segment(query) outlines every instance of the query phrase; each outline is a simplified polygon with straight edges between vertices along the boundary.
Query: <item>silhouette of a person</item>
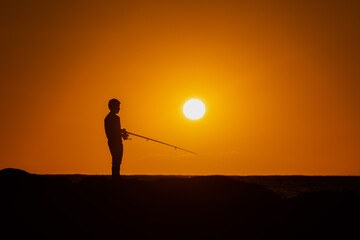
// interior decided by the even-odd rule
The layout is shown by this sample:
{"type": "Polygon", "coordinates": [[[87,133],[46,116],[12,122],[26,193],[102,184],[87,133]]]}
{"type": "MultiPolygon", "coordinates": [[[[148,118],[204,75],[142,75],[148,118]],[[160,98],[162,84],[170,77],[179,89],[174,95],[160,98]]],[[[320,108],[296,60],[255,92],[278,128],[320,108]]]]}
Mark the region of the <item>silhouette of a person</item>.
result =
{"type": "Polygon", "coordinates": [[[120,166],[122,161],[123,153],[123,146],[122,139],[126,140],[128,136],[125,129],[121,129],[120,117],[118,115],[120,108],[120,101],[116,99],[111,99],[108,104],[109,110],[110,108],[110,113],[106,116],[104,121],[105,125],[105,130],[108,141],[109,149],[112,156],[112,178],[117,180],[120,176],[120,166]]]}

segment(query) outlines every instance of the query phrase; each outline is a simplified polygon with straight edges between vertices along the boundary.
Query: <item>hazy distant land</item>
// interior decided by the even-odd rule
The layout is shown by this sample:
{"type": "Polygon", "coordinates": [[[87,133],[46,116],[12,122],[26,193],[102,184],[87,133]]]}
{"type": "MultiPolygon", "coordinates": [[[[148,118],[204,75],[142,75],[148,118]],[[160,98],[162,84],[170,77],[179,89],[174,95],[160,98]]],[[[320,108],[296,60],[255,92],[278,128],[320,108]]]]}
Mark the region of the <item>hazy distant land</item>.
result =
{"type": "MultiPolygon", "coordinates": [[[[285,198],[296,197],[299,193],[322,191],[331,191],[340,192],[346,190],[354,191],[360,194],[360,176],[317,176],[295,175],[284,175],[286,176],[278,175],[267,176],[257,175],[251,175],[247,176],[224,176],[239,181],[261,185],[285,198]]],[[[124,175],[121,177],[125,180],[135,179],[145,181],[155,181],[160,179],[183,178],[199,177],[200,176],[184,175],[124,175]]],[[[69,179],[69,181],[76,183],[87,177],[94,177],[110,179],[112,177],[108,175],[93,175],[71,174],[67,175],[42,175],[51,178],[56,178],[63,177],[69,179]]]]}
{"type": "Polygon", "coordinates": [[[322,239],[329,237],[349,238],[358,235],[360,207],[360,177],[340,176],[164,176],[123,176],[122,181],[115,182],[108,176],[74,175],[37,175],[14,169],[5,169],[0,171],[2,218],[5,222],[0,232],[13,238],[32,237],[50,239],[155,239],[202,239],[206,238],[225,239],[262,239],[266,238],[287,239],[322,239]]]}

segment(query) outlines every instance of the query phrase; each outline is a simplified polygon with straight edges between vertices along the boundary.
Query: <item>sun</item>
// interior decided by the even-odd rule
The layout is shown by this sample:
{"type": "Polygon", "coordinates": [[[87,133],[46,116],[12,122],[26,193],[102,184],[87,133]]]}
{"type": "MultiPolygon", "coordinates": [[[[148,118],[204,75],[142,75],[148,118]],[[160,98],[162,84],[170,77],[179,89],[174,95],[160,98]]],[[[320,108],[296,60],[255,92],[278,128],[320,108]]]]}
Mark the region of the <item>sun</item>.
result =
{"type": "Polygon", "coordinates": [[[184,104],[183,109],[184,115],[188,118],[192,120],[196,120],[201,118],[205,113],[205,105],[200,100],[196,99],[190,99],[184,104]]]}

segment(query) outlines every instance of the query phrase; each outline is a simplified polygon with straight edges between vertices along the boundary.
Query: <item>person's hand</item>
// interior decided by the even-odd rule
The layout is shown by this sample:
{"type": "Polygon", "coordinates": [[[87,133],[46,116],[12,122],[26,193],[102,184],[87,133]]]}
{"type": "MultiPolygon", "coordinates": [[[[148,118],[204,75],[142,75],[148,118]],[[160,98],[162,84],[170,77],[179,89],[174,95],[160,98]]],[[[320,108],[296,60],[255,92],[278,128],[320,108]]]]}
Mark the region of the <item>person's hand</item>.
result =
{"type": "Polygon", "coordinates": [[[126,130],[127,129],[122,129],[122,136],[124,140],[128,140],[129,136],[129,135],[126,130]]]}

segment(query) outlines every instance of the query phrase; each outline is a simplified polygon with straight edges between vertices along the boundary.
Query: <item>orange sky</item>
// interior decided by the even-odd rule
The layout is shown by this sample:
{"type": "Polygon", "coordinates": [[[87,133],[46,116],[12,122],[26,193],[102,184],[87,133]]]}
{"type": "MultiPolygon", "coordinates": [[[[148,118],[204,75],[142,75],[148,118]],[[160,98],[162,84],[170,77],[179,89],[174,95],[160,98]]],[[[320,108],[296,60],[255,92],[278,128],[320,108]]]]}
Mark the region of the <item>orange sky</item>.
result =
{"type": "Polygon", "coordinates": [[[170,143],[197,152],[196,156],[138,138],[126,142],[121,174],[221,174],[244,175],[261,174],[360,175],[360,169],[360,43],[360,5],[358,1],[230,1],[224,0],[212,1],[186,0],[164,1],[36,1],[9,1],[0,3],[0,32],[1,36],[0,95],[1,116],[0,121],[0,168],[13,167],[40,174],[110,174],[111,164],[103,123],[109,98],[117,98],[122,102],[120,114],[122,125],[129,131],[170,143]],[[196,121],[186,119],[182,112],[182,106],[189,98],[199,98],[207,107],[205,117],[196,121]]]}

